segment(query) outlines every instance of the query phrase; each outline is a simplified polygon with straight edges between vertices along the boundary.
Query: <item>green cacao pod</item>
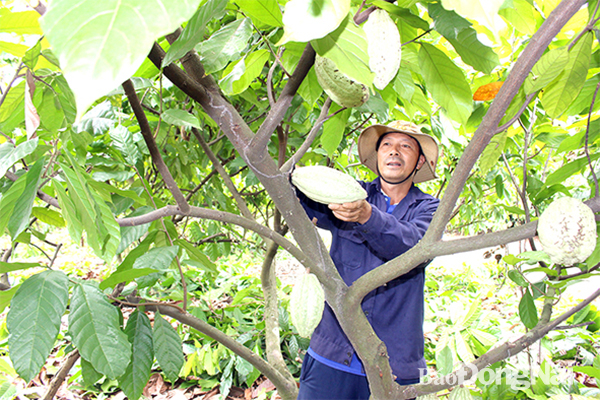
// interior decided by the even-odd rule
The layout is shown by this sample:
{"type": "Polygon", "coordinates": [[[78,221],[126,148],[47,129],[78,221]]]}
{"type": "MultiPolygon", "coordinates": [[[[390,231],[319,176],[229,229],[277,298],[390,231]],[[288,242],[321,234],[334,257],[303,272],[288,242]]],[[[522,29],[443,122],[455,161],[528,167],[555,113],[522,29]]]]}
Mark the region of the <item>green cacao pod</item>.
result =
{"type": "Polygon", "coordinates": [[[398,27],[385,10],[377,9],[370,14],[368,19],[363,26],[365,32],[367,37],[368,46],[369,64],[370,69],[375,75],[373,83],[376,88],[383,90],[394,77],[397,73],[401,62],[401,42],[398,27]]]}
{"type": "Polygon", "coordinates": [[[315,275],[311,273],[307,273],[302,275],[295,283],[291,293],[290,304],[290,315],[292,324],[295,326],[299,334],[303,337],[309,338],[314,330],[320,322],[324,308],[324,292],[320,283],[315,275]]]}
{"type": "Polygon", "coordinates": [[[448,400],[473,400],[473,398],[469,389],[465,387],[461,386],[456,386],[450,393],[448,400]]]}
{"type": "Polygon", "coordinates": [[[350,78],[338,69],[333,61],[323,56],[316,55],[315,64],[315,70],[319,84],[331,99],[338,104],[346,108],[358,107],[366,102],[369,97],[369,93],[368,89],[365,85],[350,78]]]}
{"type": "Polygon", "coordinates": [[[589,257],[596,247],[597,231],[595,219],[593,211],[580,200],[569,197],[562,197],[552,202],[540,216],[537,229],[543,251],[549,255],[552,262],[556,264],[571,265],[584,261],[589,257]]]}
{"type": "Polygon", "coordinates": [[[301,192],[314,201],[325,204],[334,203],[342,204],[367,198],[367,193],[363,187],[351,176],[335,169],[323,166],[307,166],[295,168],[292,174],[291,181],[301,192]]]}

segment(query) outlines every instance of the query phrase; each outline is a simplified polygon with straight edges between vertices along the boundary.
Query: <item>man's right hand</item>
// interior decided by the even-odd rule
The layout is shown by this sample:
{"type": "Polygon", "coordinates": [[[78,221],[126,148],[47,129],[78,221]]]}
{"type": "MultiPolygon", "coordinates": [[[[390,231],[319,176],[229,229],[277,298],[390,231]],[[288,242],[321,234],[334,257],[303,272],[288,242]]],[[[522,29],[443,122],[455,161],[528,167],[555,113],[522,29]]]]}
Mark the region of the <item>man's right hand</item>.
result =
{"type": "Polygon", "coordinates": [[[327,206],[331,209],[335,217],[343,221],[352,222],[356,222],[363,224],[368,221],[371,215],[372,211],[371,205],[367,201],[363,199],[354,202],[339,204],[332,203],[327,206]]]}

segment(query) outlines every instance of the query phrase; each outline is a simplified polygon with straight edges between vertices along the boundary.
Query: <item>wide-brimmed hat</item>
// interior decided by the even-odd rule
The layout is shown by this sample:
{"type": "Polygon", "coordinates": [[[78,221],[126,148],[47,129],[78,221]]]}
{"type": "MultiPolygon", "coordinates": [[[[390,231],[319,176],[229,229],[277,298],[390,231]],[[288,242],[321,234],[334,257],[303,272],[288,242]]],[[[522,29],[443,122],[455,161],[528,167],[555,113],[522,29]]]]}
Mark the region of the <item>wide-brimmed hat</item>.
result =
{"type": "Polygon", "coordinates": [[[410,136],[416,140],[420,145],[422,152],[425,157],[426,161],[420,169],[416,173],[413,180],[414,183],[424,182],[429,180],[436,179],[435,170],[439,153],[439,147],[437,141],[433,136],[422,133],[418,127],[412,123],[404,121],[394,121],[386,125],[373,125],[363,130],[358,139],[358,150],[360,161],[371,170],[377,174],[377,154],[376,145],[379,138],[386,133],[399,132],[410,136]]]}

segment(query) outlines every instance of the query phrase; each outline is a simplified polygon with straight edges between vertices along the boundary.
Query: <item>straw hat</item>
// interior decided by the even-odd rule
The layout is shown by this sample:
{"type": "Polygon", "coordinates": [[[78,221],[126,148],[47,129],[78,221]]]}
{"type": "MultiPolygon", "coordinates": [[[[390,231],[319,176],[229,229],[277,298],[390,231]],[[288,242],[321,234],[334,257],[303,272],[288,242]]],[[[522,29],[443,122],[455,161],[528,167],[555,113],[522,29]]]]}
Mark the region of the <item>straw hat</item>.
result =
{"type": "Polygon", "coordinates": [[[415,124],[404,121],[394,121],[387,125],[373,125],[363,130],[358,139],[358,150],[360,161],[371,170],[377,174],[377,151],[375,148],[379,137],[386,133],[397,132],[407,134],[419,142],[426,161],[420,169],[416,173],[413,180],[414,183],[419,183],[437,178],[435,172],[439,151],[437,140],[432,136],[427,134],[421,133],[419,129],[415,124]]]}

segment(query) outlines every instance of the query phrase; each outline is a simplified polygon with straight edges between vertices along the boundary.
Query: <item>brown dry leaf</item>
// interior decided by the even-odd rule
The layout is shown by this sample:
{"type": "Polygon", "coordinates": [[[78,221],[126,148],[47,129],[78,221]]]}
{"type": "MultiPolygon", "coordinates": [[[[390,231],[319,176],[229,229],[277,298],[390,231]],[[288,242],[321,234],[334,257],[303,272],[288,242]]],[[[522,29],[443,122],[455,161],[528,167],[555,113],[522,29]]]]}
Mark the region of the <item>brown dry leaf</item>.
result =
{"type": "Polygon", "coordinates": [[[146,386],[143,391],[143,395],[148,398],[154,395],[160,395],[165,393],[169,389],[169,385],[165,383],[161,375],[155,372],[150,378],[146,386]]]}
{"type": "Polygon", "coordinates": [[[495,98],[503,83],[504,82],[494,82],[484,85],[480,86],[476,91],[473,96],[473,100],[478,101],[484,101],[491,100],[495,98]]]}
{"type": "Polygon", "coordinates": [[[252,398],[255,398],[259,396],[262,391],[268,392],[276,389],[275,385],[268,379],[265,379],[264,381],[260,383],[257,387],[252,390],[252,398]]]}

